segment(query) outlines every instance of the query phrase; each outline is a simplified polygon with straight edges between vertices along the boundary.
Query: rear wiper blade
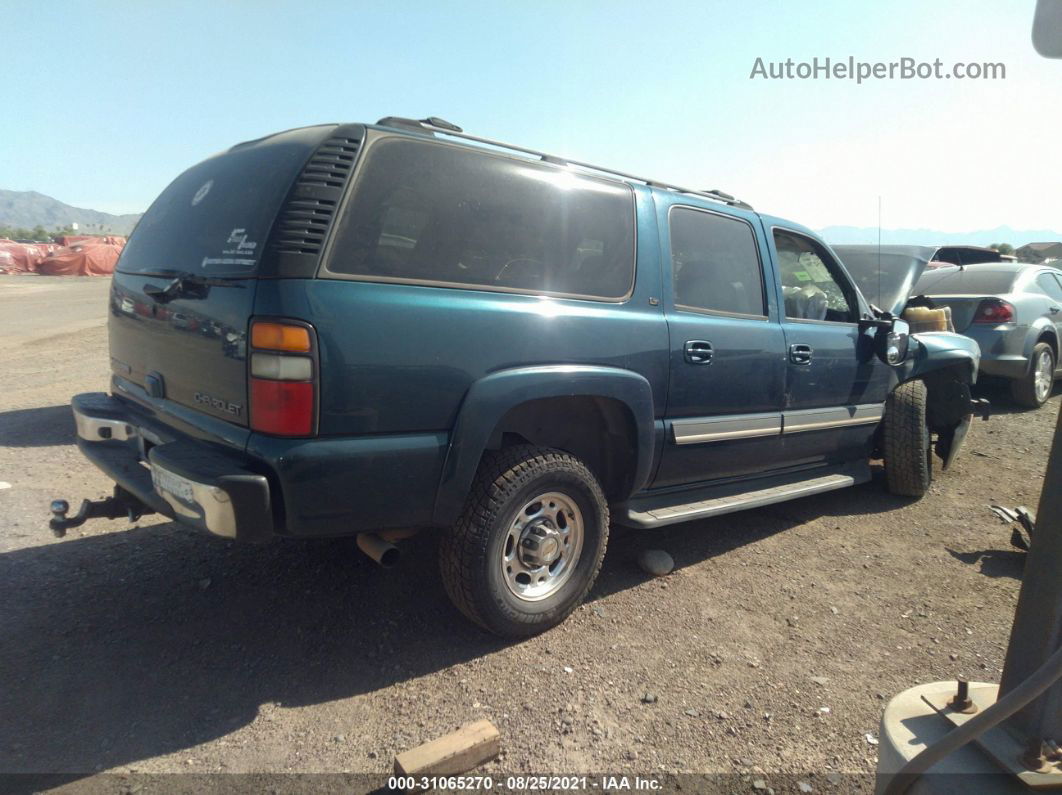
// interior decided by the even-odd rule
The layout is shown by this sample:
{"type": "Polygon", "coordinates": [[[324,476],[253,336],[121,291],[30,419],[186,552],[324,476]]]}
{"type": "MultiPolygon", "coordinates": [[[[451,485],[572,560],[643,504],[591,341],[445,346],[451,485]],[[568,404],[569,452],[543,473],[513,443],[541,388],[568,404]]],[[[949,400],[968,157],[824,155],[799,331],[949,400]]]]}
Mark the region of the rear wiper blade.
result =
{"type": "Polygon", "coordinates": [[[153,271],[137,271],[130,274],[145,277],[168,278],[196,284],[226,286],[243,288],[245,285],[233,283],[248,277],[242,275],[224,276],[208,276],[191,272],[174,269],[160,269],[153,271]]]}
{"type": "Polygon", "coordinates": [[[232,280],[240,277],[211,277],[182,271],[166,269],[157,271],[140,272],[136,275],[147,277],[170,278],[171,282],[164,287],[148,284],[143,287],[143,292],[158,302],[164,303],[178,296],[202,298],[206,296],[206,291],[198,288],[213,286],[243,288],[247,286],[232,280]]]}

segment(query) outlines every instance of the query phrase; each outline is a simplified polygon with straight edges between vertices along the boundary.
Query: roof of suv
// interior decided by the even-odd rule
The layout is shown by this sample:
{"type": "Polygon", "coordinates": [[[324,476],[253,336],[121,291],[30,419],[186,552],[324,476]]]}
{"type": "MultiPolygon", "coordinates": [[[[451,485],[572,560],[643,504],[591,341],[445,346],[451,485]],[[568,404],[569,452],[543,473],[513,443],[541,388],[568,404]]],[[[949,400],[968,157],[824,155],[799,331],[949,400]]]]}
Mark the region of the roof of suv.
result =
{"type": "Polygon", "coordinates": [[[365,126],[370,129],[407,132],[427,136],[445,135],[472,142],[509,150],[536,157],[544,162],[562,166],[570,166],[619,177],[623,179],[642,183],[650,187],[667,191],[698,196],[728,205],[753,210],[751,206],[730,194],[717,189],[705,190],[692,189],[584,162],[578,161],[517,145],[465,133],[461,127],[436,117],[417,120],[400,117],[385,117],[374,124],[365,126]]]}

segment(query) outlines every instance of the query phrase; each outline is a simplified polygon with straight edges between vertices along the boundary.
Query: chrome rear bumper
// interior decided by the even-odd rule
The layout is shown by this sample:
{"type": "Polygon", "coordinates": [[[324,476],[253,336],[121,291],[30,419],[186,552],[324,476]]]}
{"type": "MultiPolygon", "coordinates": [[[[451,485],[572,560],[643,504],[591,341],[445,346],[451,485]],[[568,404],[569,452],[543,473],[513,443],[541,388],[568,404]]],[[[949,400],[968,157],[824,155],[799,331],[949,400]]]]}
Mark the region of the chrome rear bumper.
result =
{"type": "Polygon", "coordinates": [[[264,540],[273,534],[273,519],[267,478],[246,468],[244,462],[201,441],[183,437],[164,438],[143,425],[127,403],[100,392],[74,396],[72,406],[78,437],[78,445],[83,454],[127,492],[150,508],[179,522],[223,537],[252,541],[264,540]]]}

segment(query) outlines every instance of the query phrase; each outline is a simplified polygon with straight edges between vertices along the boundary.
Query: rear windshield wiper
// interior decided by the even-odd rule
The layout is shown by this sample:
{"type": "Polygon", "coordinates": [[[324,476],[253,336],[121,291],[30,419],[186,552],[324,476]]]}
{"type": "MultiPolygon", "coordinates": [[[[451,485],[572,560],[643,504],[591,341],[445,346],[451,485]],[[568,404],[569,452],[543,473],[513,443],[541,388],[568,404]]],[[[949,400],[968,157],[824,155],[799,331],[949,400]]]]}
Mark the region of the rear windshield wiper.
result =
{"type": "Polygon", "coordinates": [[[246,286],[233,280],[241,277],[211,277],[182,271],[166,269],[157,271],[139,272],[135,275],[146,277],[171,278],[170,282],[164,287],[148,284],[143,287],[143,292],[159,303],[165,303],[177,297],[205,298],[207,293],[204,288],[215,286],[242,288],[246,286]]]}

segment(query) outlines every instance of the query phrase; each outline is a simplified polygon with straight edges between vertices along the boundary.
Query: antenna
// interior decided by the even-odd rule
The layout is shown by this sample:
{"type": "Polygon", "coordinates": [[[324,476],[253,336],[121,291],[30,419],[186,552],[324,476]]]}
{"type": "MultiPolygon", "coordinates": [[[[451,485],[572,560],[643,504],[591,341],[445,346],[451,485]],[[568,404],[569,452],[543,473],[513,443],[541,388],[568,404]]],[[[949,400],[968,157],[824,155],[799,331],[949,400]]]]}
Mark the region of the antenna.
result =
{"type": "Polygon", "coordinates": [[[878,197],[878,229],[877,252],[877,300],[881,301],[881,245],[882,231],[881,227],[882,209],[882,200],[880,194],[878,197]]]}

